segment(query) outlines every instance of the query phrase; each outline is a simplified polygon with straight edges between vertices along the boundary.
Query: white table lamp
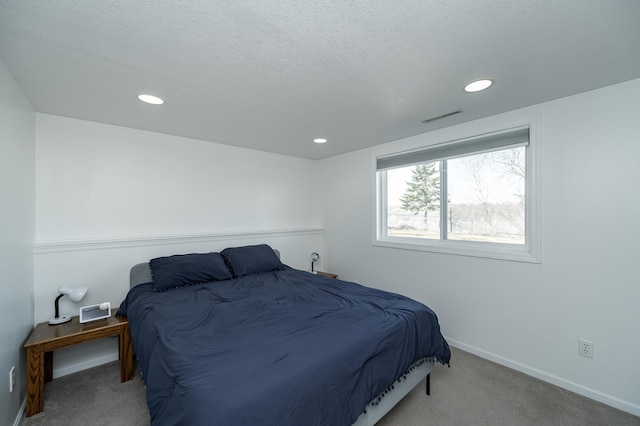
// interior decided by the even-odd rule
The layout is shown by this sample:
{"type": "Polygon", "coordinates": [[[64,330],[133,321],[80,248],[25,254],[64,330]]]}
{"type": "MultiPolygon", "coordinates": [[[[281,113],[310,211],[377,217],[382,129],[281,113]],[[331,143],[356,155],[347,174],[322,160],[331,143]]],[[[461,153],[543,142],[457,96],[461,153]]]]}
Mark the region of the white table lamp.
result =
{"type": "Polygon", "coordinates": [[[83,298],[87,291],[87,287],[79,287],[75,288],[67,287],[60,287],[58,290],[59,294],[55,300],[55,318],[50,319],[48,322],[51,325],[55,325],[65,323],[71,320],[72,316],[59,316],[59,300],[63,295],[68,295],[70,299],[74,302],[79,302],[83,298]]]}
{"type": "Polygon", "coordinates": [[[319,259],[319,255],[317,252],[313,252],[310,257],[311,261],[311,272],[314,273],[315,273],[314,267],[314,263],[318,261],[319,259]]]}

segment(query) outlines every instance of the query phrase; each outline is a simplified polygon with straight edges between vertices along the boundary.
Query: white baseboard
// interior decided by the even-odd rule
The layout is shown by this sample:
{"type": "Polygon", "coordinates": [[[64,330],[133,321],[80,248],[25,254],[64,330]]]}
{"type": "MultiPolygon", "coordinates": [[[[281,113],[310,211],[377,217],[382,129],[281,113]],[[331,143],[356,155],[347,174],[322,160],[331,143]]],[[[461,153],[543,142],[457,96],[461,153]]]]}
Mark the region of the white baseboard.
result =
{"type": "Polygon", "coordinates": [[[542,371],[498,355],[447,337],[444,338],[451,344],[449,345],[513,369],[546,382],[602,403],[640,417],[640,406],[631,403],[614,397],[542,371]]]}
{"type": "Polygon", "coordinates": [[[23,422],[26,417],[25,418],[26,410],[26,396],[22,403],[17,415],[14,421],[13,426],[20,426],[23,422]]]}
{"type": "Polygon", "coordinates": [[[95,358],[90,359],[86,361],[78,363],[62,368],[53,370],[53,379],[61,377],[81,371],[117,360],[119,359],[119,355],[116,350],[116,353],[111,353],[95,358]]]}

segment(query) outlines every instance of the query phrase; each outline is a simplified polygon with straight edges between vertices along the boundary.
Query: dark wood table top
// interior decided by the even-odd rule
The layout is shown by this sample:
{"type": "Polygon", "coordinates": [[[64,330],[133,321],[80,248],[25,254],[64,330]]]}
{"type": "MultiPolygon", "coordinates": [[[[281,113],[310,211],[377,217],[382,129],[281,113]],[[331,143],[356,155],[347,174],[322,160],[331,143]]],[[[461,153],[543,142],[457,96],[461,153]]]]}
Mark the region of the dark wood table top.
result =
{"type": "MultiPolygon", "coordinates": [[[[99,333],[102,331],[128,323],[127,318],[122,316],[118,317],[113,313],[111,317],[84,323],[79,323],[79,316],[75,316],[68,322],[56,325],[50,325],[46,322],[37,324],[24,346],[24,348],[53,341],[63,338],[69,338],[75,336],[80,336],[89,332],[92,334],[96,332],[99,333]]],[[[117,308],[114,308],[111,313],[117,312],[117,308]]]]}

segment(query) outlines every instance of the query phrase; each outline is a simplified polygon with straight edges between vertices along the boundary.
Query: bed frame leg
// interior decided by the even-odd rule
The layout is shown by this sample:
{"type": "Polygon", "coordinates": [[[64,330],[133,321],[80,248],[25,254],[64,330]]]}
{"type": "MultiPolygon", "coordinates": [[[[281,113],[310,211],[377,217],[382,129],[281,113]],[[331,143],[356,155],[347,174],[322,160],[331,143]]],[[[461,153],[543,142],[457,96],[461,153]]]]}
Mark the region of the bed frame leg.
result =
{"type": "Polygon", "coordinates": [[[429,395],[430,395],[430,375],[429,373],[426,377],[426,394],[429,395]]]}

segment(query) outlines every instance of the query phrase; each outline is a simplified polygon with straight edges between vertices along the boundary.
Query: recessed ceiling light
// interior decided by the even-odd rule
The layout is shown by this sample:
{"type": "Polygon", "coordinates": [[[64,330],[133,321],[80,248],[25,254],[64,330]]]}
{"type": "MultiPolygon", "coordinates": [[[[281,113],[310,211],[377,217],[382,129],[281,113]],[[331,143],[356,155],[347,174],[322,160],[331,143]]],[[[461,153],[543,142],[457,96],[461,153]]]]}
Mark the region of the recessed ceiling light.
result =
{"type": "Polygon", "coordinates": [[[471,82],[467,84],[464,88],[465,92],[472,93],[481,91],[486,89],[490,87],[493,83],[493,81],[489,79],[480,79],[471,82]]]}
{"type": "Polygon", "coordinates": [[[138,99],[143,102],[154,105],[162,105],[164,102],[164,100],[158,97],[152,95],[144,94],[140,94],[139,96],[138,94],[138,99]]]}
{"type": "Polygon", "coordinates": [[[315,138],[317,139],[313,139],[313,142],[320,144],[326,143],[327,141],[327,139],[325,138],[315,138]]]}

